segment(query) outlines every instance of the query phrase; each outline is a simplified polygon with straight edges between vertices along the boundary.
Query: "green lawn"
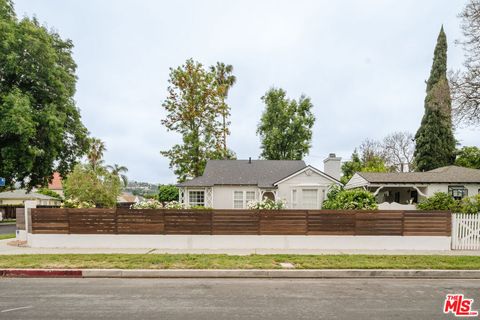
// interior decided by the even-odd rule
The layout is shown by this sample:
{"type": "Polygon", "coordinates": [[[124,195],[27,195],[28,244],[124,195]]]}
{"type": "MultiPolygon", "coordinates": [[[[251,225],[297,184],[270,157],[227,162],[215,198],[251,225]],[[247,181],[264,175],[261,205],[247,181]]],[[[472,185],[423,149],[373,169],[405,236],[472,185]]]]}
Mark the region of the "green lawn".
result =
{"type": "Polygon", "coordinates": [[[0,240],[14,238],[16,237],[15,233],[10,233],[12,234],[0,234],[0,240]]]}
{"type": "Polygon", "coordinates": [[[5,219],[1,221],[0,220],[0,224],[16,224],[16,220],[14,219],[5,219]]]}
{"type": "Polygon", "coordinates": [[[56,255],[48,254],[40,255],[8,255],[0,256],[0,268],[110,268],[133,269],[172,269],[176,268],[183,269],[278,269],[281,262],[289,262],[294,264],[297,269],[480,269],[480,257],[472,256],[447,256],[387,255],[254,255],[242,256],[187,254],[60,254],[56,255]]]}

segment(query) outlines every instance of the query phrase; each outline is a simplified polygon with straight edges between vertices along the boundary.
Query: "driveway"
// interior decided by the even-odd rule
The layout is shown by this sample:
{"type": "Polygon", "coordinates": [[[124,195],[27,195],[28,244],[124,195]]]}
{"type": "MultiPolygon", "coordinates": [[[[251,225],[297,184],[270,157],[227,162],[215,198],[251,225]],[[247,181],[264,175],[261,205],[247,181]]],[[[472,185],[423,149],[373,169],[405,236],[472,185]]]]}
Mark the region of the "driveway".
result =
{"type": "Polygon", "coordinates": [[[473,309],[480,309],[480,280],[436,280],[350,279],[138,279],[44,279],[0,278],[0,318],[11,319],[197,319],[213,320],[218,319],[364,319],[454,319],[453,315],[442,314],[444,300],[447,293],[463,293],[465,297],[475,299],[473,309]]]}

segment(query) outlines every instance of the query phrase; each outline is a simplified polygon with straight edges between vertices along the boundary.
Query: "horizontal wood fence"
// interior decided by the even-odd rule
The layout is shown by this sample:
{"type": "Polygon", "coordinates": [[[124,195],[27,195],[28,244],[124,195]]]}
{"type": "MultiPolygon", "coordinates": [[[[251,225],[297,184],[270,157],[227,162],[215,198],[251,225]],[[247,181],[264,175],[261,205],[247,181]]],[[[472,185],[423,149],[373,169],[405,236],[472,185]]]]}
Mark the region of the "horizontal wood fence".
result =
{"type": "Polygon", "coordinates": [[[451,236],[451,214],[447,212],[397,211],[345,211],[323,210],[291,210],[269,211],[247,210],[170,210],[162,209],[136,210],[119,208],[115,209],[32,209],[32,233],[39,234],[161,234],[174,235],[178,234],[219,235],[378,235],[401,236],[451,236]]]}

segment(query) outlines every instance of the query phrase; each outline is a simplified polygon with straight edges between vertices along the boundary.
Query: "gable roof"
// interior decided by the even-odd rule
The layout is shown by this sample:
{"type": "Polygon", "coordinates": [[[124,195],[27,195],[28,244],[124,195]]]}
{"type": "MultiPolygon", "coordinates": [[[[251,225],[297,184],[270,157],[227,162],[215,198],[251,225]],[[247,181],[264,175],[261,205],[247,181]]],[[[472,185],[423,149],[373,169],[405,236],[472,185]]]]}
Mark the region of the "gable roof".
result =
{"type": "Polygon", "coordinates": [[[59,199],[49,196],[38,193],[33,192],[27,193],[27,191],[23,189],[17,189],[17,190],[1,192],[0,195],[0,200],[56,200],[60,201],[59,199]]]}
{"type": "Polygon", "coordinates": [[[480,170],[455,166],[447,166],[424,172],[415,172],[393,173],[358,172],[356,173],[370,183],[480,183],[480,170]]]}
{"type": "Polygon", "coordinates": [[[193,186],[204,187],[216,185],[255,185],[262,188],[274,187],[274,183],[306,167],[304,160],[251,160],[251,162],[248,160],[209,160],[202,176],[178,184],[179,187],[193,186]]]}
{"type": "Polygon", "coordinates": [[[321,176],[337,184],[342,185],[342,183],[338,180],[327,174],[321,171],[310,165],[307,166],[289,175],[274,183],[275,186],[283,182],[300,174],[308,170],[309,169],[321,176]]]}

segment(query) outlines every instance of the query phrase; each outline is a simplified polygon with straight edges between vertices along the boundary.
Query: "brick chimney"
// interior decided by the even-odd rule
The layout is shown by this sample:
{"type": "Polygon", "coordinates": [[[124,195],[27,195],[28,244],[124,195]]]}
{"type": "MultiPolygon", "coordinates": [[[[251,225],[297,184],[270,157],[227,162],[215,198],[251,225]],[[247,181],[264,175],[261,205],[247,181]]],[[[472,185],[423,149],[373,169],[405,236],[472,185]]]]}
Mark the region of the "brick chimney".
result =
{"type": "Polygon", "coordinates": [[[328,157],[324,160],[324,173],[338,180],[340,180],[341,172],[341,157],[337,157],[335,153],[330,153],[328,157]]]}

